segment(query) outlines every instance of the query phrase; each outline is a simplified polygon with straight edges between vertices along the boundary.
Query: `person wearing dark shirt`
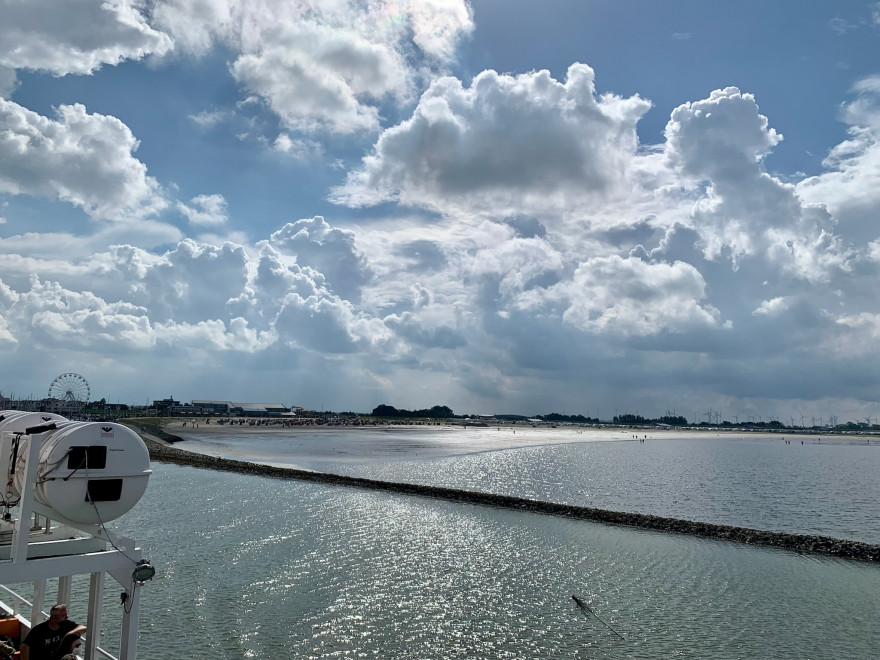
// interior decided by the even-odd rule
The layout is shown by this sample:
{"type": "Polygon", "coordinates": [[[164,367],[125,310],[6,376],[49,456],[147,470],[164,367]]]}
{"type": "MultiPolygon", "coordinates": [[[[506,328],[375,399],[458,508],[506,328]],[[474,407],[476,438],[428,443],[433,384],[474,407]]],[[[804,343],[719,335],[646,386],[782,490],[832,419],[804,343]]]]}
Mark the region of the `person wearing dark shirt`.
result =
{"type": "Polygon", "coordinates": [[[86,631],[86,627],[78,624],[68,619],[68,606],[64,604],[58,604],[51,608],[48,620],[33,627],[21,644],[21,660],[52,660],[55,652],[60,642],[67,634],[72,632],[80,635],[86,631]]]}

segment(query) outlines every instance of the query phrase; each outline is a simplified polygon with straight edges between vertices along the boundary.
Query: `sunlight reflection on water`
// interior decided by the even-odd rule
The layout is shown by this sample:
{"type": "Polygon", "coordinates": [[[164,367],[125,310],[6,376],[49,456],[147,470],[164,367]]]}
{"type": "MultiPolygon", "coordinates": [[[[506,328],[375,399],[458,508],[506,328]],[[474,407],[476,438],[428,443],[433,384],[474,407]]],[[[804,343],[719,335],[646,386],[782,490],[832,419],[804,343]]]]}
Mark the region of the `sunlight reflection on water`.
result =
{"type": "Polygon", "coordinates": [[[868,446],[861,439],[839,438],[786,445],[782,437],[747,435],[713,435],[697,433],[660,433],[643,443],[611,440],[631,439],[631,432],[521,429],[516,442],[534,442],[535,446],[516,447],[510,428],[500,432],[490,428],[464,431],[399,430],[393,433],[357,430],[283,434],[249,434],[222,437],[222,452],[212,435],[206,444],[199,440],[181,445],[191,449],[211,448],[226,456],[374,479],[452,487],[578,505],[785,532],[824,535],[880,544],[880,516],[875,505],[880,499],[880,442],[868,446]],[[401,444],[418,446],[400,457],[391,449],[401,444]],[[341,461],[336,451],[347,446],[347,458],[341,461]]]}
{"type": "Polygon", "coordinates": [[[880,610],[880,573],[874,565],[805,557],[790,553],[467,505],[157,464],[147,497],[121,521],[121,532],[137,536],[160,573],[144,590],[140,657],[283,658],[287,657],[502,658],[659,658],[682,657],[869,658],[880,642],[875,619],[880,610]],[[575,593],[591,602],[596,612],[627,639],[623,643],[596,621],[585,618],[570,598],[575,593]]]}

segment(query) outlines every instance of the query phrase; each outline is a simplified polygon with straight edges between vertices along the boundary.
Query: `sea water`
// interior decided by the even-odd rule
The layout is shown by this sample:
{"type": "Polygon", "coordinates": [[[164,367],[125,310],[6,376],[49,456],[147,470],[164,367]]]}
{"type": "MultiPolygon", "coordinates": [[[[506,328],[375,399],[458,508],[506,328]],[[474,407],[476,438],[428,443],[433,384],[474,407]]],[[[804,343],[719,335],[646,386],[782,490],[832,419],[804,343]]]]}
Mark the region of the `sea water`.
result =
{"type": "Polygon", "coordinates": [[[880,544],[880,440],[854,436],[797,436],[679,432],[637,434],[644,442],[633,441],[636,431],[549,429],[401,429],[385,430],[254,432],[224,435],[190,434],[180,447],[220,456],[366,478],[459,488],[604,509],[670,517],[781,532],[822,535],[880,544]]]}
{"type": "MultiPolygon", "coordinates": [[[[875,658],[880,647],[880,567],[868,564],[417,497],[155,464],[150,486],[139,506],[111,526],[138,539],[159,572],[142,590],[139,658],[670,658],[875,658]],[[579,610],[571,595],[583,598],[599,618],[579,610]]],[[[712,483],[725,492],[748,494],[754,483],[767,488],[776,480],[761,474],[767,464],[794,462],[802,445],[778,447],[778,460],[758,447],[705,439],[703,443],[664,446],[630,442],[550,445],[412,460],[389,459],[382,449],[370,457],[341,461],[321,452],[311,458],[348,472],[440,482],[543,498],[590,499],[590,504],[645,501],[631,481],[646,479],[652,465],[659,475],[648,481],[665,511],[703,520],[712,483]],[[700,497],[673,494],[696,482],[700,497]],[[577,475],[580,491],[568,483],[577,475]]],[[[853,464],[874,460],[866,449],[858,460],[833,458],[859,448],[855,444],[818,448],[803,446],[803,466],[789,472],[814,474],[825,485],[852,478],[853,464]]],[[[846,507],[826,494],[810,501],[821,519],[832,517],[820,508],[823,501],[838,512],[846,507]]],[[[764,522],[766,515],[731,502],[737,518],[764,522]]],[[[746,500],[759,508],[780,498],[780,487],[769,496],[746,500]]],[[[876,528],[855,530],[860,538],[876,538],[876,528]]],[[[105,614],[109,627],[119,612],[110,608],[105,614]]],[[[852,520],[873,520],[861,511],[852,520]]],[[[873,476],[864,488],[877,488],[873,476]]]]}

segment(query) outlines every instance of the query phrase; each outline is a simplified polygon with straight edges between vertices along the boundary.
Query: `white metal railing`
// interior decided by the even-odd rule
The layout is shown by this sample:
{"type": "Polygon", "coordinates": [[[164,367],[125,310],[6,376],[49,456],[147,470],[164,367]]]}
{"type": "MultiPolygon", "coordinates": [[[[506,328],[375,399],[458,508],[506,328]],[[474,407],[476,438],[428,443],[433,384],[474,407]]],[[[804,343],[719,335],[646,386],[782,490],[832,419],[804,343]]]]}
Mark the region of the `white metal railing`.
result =
{"type": "MultiPolygon", "coordinates": [[[[22,604],[32,608],[33,604],[25,598],[5,585],[0,584],[0,592],[4,592],[12,597],[13,606],[10,608],[4,601],[0,600],[0,609],[19,618],[29,629],[30,627],[30,621],[24,618],[20,613],[22,604]]],[[[109,660],[118,660],[118,658],[101,647],[96,647],[96,654],[109,660]]],[[[41,613],[48,618],[46,611],[41,613]]]]}
{"type": "MultiPolygon", "coordinates": [[[[21,604],[32,607],[32,603],[22,596],[4,585],[0,584],[0,591],[7,593],[12,597],[13,605],[11,609],[5,602],[0,601],[0,606],[4,611],[16,617],[20,615],[21,609],[21,604]]],[[[29,626],[29,621],[26,622],[29,626]]]]}
{"type": "Polygon", "coordinates": [[[109,659],[110,660],[118,660],[117,658],[105,650],[100,647],[96,647],[96,653],[99,655],[109,659]]]}

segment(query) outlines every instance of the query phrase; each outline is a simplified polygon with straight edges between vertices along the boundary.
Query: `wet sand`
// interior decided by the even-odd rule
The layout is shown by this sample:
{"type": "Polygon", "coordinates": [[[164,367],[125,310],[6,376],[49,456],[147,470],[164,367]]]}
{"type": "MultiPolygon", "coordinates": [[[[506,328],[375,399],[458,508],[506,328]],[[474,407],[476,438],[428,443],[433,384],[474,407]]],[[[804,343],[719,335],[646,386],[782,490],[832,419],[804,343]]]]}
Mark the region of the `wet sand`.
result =
{"type": "MultiPolygon", "coordinates": [[[[389,424],[361,427],[341,426],[221,425],[172,420],[163,429],[178,441],[188,441],[178,447],[191,451],[217,457],[252,461],[285,467],[309,469],[310,464],[328,462],[364,462],[386,460],[421,460],[528,447],[574,443],[674,439],[724,436],[750,440],[785,441],[781,434],[725,431],[634,429],[615,427],[602,428],[569,426],[492,425],[488,426],[389,424]]],[[[816,438],[805,438],[805,442],[817,442],[816,438]]]]}
{"type": "Polygon", "coordinates": [[[420,460],[544,445],[586,442],[633,440],[633,432],[616,429],[583,429],[576,427],[558,428],[519,426],[463,427],[459,425],[418,425],[386,424],[362,427],[340,426],[265,426],[200,424],[194,428],[191,422],[174,421],[164,426],[164,431],[185,442],[180,448],[209,455],[286,466],[303,467],[314,461],[329,460],[344,462],[398,459],[420,460]],[[278,463],[273,440],[283,443],[283,452],[289,463],[278,463]],[[255,441],[248,444],[247,437],[255,441]]]}

